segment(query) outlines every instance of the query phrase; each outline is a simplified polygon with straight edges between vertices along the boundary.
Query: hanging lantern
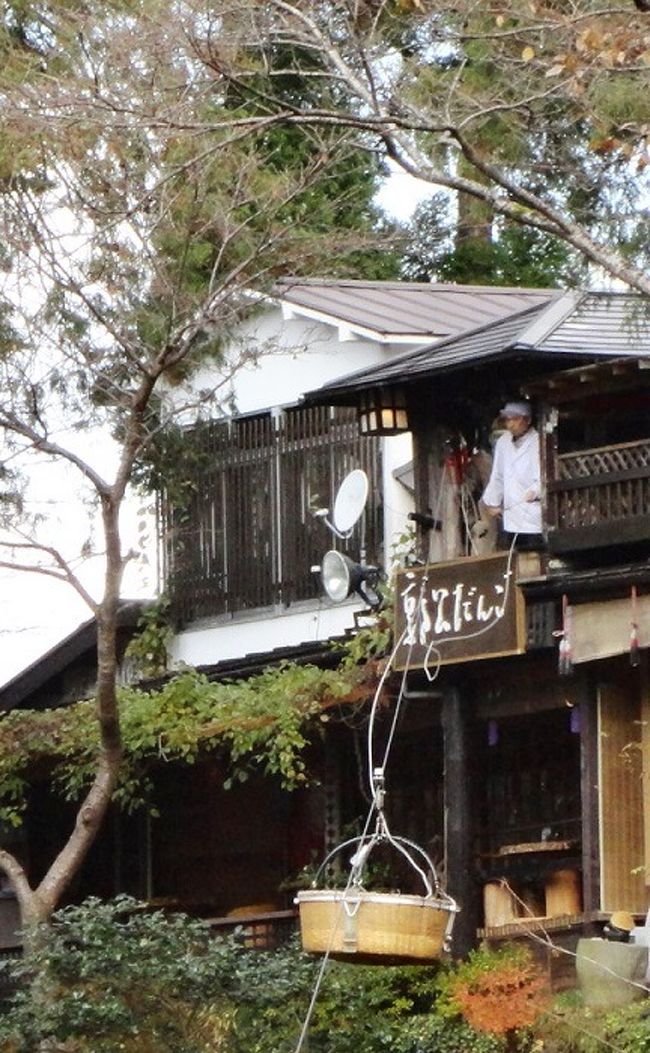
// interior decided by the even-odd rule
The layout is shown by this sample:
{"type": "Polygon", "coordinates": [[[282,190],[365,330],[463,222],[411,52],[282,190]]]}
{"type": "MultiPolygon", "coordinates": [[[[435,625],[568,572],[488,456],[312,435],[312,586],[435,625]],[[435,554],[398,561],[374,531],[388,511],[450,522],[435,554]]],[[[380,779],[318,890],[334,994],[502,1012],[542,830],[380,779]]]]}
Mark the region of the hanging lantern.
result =
{"type": "Polygon", "coordinates": [[[409,430],[405,394],[403,388],[373,388],[363,393],[358,412],[359,428],[362,435],[389,435],[398,434],[409,430]]]}

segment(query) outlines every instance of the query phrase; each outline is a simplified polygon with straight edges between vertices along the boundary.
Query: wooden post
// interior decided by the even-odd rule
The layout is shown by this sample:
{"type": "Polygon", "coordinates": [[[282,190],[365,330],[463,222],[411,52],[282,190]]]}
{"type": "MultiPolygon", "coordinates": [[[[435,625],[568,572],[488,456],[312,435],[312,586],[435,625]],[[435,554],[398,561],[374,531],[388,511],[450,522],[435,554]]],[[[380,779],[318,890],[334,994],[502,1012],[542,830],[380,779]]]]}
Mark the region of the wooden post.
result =
{"type": "Polygon", "coordinates": [[[582,831],[583,903],[584,912],[596,911],[600,909],[600,853],[599,830],[598,767],[598,717],[597,696],[593,686],[587,680],[582,685],[579,705],[580,721],[582,831]]]}
{"type": "Polygon", "coordinates": [[[557,455],[558,445],[557,430],[558,410],[544,402],[540,409],[539,425],[541,470],[543,491],[542,507],[544,515],[544,526],[545,530],[558,528],[557,505],[557,495],[548,493],[547,484],[557,482],[557,455]]]}
{"type": "Polygon", "coordinates": [[[474,830],[473,815],[472,756],[473,724],[472,701],[467,691],[462,694],[457,686],[451,684],[445,691],[443,697],[445,845],[447,891],[455,898],[461,909],[454,926],[453,956],[463,956],[475,945],[480,909],[473,848],[474,830]]]}
{"type": "Polygon", "coordinates": [[[644,878],[646,887],[650,886],[650,673],[647,650],[642,650],[640,656],[641,660],[640,667],[641,719],[643,816],[644,830],[644,878]]]}

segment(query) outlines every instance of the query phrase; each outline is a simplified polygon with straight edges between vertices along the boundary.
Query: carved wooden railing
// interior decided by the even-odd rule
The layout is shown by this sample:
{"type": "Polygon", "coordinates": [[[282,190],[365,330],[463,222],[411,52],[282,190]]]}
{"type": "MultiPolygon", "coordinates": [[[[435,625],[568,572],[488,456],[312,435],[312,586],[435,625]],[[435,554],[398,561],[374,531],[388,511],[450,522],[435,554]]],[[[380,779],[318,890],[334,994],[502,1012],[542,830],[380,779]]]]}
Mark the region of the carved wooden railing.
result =
{"type": "Polygon", "coordinates": [[[636,441],[561,454],[556,457],[554,476],[547,483],[547,518],[550,540],[556,549],[620,543],[639,540],[650,535],[650,439],[636,441]]]}

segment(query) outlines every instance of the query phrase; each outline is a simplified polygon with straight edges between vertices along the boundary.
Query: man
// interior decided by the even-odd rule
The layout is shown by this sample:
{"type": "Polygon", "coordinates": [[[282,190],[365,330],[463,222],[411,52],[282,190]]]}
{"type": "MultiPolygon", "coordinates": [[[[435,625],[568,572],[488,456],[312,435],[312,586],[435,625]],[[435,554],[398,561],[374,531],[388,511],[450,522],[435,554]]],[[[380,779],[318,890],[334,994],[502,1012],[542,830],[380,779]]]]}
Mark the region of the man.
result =
{"type": "Polygon", "coordinates": [[[507,431],[496,441],[491,475],[481,499],[489,516],[502,514],[505,540],[508,544],[518,535],[517,547],[533,549],[543,545],[540,496],[541,492],[539,436],[531,421],[531,408],[527,401],[510,401],[499,412],[507,431]]]}

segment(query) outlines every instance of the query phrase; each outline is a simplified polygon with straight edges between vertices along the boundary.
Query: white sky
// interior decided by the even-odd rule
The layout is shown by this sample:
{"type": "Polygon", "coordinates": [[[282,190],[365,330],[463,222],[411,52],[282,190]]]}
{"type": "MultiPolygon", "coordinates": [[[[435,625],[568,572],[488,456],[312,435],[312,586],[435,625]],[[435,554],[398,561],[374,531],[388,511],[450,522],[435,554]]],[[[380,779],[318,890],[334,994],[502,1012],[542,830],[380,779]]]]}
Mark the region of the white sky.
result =
{"type": "MultiPolygon", "coordinates": [[[[92,611],[71,586],[34,572],[0,570],[0,684],[6,682],[92,616],[92,611]]],[[[32,471],[33,497],[28,504],[29,510],[45,516],[45,523],[40,535],[42,540],[55,545],[68,557],[91,595],[98,599],[102,590],[103,562],[101,558],[81,559],[82,546],[90,539],[98,543],[101,539],[100,533],[93,529],[91,513],[79,491],[75,473],[62,467],[43,462],[32,471]]],[[[149,552],[154,552],[152,519],[144,515],[140,501],[135,498],[126,503],[121,523],[125,549],[140,549],[143,539],[149,552]]],[[[135,561],[127,566],[122,594],[127,599],[151,597],[155,594],[157,570],[154,557],[150,555],[149,562],[135,561]]]]}
{"type": "Polygon", "coordinates": [[[418,205],[437,190],[432,184],[417,179],[395,166],[393,162],[389,162],[392,172],[382,188],[376,196],[376,200],[381,207],[394,218],[401,221],[407,220],[418,205]]]}

